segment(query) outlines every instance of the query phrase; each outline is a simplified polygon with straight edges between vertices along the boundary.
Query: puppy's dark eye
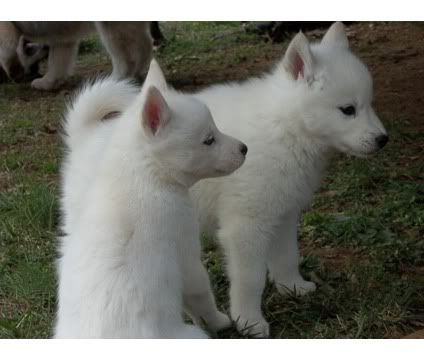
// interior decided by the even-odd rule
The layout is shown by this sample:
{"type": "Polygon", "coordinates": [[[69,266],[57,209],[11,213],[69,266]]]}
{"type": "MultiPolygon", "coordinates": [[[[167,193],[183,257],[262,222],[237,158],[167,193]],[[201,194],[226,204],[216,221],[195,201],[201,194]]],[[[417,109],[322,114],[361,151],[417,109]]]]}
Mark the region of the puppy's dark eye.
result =
{"type": "Polygon", "coordinates": [[[215,139],[213,135],[211,135],[202,143],[208,146],[212,145],[215,141],[215,139]]]}
{"type": "Polygon", "coordinates": [[[343,107],[339,107],[339,109],[344,115],[349,116],[355,116],[356,114],[356,110],[354,106],[352,105],[348,105],[350,106],[343,107]]]}

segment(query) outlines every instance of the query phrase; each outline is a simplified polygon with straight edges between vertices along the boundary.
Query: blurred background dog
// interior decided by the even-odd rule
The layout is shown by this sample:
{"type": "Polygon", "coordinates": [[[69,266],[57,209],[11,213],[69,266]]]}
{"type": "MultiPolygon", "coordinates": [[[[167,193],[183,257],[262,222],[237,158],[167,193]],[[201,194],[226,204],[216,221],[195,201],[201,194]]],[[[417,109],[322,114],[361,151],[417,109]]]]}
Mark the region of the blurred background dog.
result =
{"type": "Polygon", "coordinates": [[[132,78],[143,78],[147,72],[152,54],[152,39],[150,30],[151,22],[53,22],[42,21],[40,22],[0,22],[0,64],[7,76],[14,81],[32,81],[31,86],[37,89],[48,90],[57,88],[72,74],[78,51],[79,43],[82,38],[94,32],[98,33],[101,40],[112,60],[113,69],[112,76],[117,79],[132,78]],[[47,72],[41,77],[38,72],[38,63],[48,56],[47,72]]]}

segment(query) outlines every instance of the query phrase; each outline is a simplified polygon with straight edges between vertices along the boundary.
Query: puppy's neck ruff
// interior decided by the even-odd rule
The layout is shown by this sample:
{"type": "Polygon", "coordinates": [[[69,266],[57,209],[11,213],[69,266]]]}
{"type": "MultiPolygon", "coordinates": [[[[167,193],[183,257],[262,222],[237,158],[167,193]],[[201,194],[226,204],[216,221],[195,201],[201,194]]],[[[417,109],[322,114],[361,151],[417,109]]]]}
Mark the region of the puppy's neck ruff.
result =
{"type": "MultiPolygon", "coordinates": [[[[326,164],[328,160],[335,151],[326,141],[311,133],[305,128],[304,124],[306,119],[303,110],[302,100],[310,89],[306,82],[305,83],[294,80],[278,65],[274,71],[262,78],[258,78],[241,85],[246,87],[246,96],[250,97],[249,85],[253,88],[260,89],[260,96],[257,97],[258,105],[258,109],[263,109],[257,120],[261,126],[256,126],[266,133],[269,139],[275,139],[278,144],[287,151],[291,152],[301,162],[305,161],[320,162],[326,164]]],[[[313,87],[320,85],[318,83],[308,84],[313,87]]],[[[250,106],[248,101],[245,106],[250,106]]]]}
{"type": "Polygon", "coordinates": [[[179,193],[183,193],[188,194],[188,188],[192,186],[196,181],[189,174],[185,174],[182,172],[173,171],[172,169],[167,167],[156,159],[152,154],[146,154],[143,163],[143,168],[145,169],[143,177],[149,178],[149,181],[153,181],[156,183],[160,183],[162,187],[179,193]]]}

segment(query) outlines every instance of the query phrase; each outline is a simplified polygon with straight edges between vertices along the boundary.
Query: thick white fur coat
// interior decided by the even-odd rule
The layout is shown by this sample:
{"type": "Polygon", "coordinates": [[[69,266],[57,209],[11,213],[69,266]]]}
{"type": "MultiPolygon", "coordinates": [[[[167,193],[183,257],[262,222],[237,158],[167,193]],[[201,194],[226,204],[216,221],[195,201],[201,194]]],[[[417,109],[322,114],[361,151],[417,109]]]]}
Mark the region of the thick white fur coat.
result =
{"type": "Polygon", "coordinates": [[[152,61],[151,70],[141,93],[128,83],[105,79],[85,88],[76,100],[67,115],[65,126],[68,151],[64,163],[62,204],[64,236],[60,240],[60,257],[58,261],[59,293],[58,309],[55,338],[204,338],[208,336],[197,326],[204,322],[213,331],[230,325],[229,318],[217,310],[210,287],[208,277],[200,259],[199,229],[187,189],[202,177],[228,175],[245,161],[239,141],[218,132],[206,107],[188,96],[169,90],[156,63],[152,61]],[[215,129],[214,135],[223,141],[217,152],[202,144],[203,139],[196,136],[212,134],[215,129]],[[101,122],[102,118],[112,110],[123,113],[117,119],[101,122]],[[196,326],[183,324],[183,309],[191,316],[196,326]],[[179,153],[194,152],[193,159],[180,158],[179,153]],[[198,164],[216,164],[213,169],[198,164]],[[162,90],[149,87],[151,83],[162,90]]]}
{"type": "Polygon", "coordinates": [[[267,273],[283,295],[292,290],[301,295],[316,289],[315,283],[304,280],[299,271],[300,258],[297,241],[297,225],[301,210],[308,207],[315,191],[319,188],[322,177],[330,156],[336,150],[362,157],[375,151],[387,141],[385,129],[371,108],[372,94],[372,80],[364,64],[351,53],[342,23],[334,23],[320,43],[310,44],[301,32],[292,40],[283,58],[269,74],[242,82],[212,86],[194,95],[208,105],[218,126],[228,133],[239,138],[249,146],[249,155],[244,166],[240,170],[225,178],[202,180],[190,190],[198,213],[202,232],[218,238],[225,252],[230,283],[230,293],[231,315],[240,330],[256,336],[265,337],[269,335],[269,326],[261,313],[261,298],[267,273]]]}

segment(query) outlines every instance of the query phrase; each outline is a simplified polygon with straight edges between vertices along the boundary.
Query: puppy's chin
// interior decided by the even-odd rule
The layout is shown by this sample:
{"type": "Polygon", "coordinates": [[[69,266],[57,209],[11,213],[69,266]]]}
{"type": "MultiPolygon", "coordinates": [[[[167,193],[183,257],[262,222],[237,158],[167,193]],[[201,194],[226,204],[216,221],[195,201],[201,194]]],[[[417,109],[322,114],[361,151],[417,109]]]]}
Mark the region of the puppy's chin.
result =
{"type": "Polygon", "coordinates": [[[215,169],[213,173],[210,177],[220,177],[228,175],[233,171],[220,169],[215,169]]]}
{"type": "Polygon", "coordinates": [[[377,153],[379,149],[377,148],[370,151],[364,152],[366,151],[359,151],[352,149],[347,150],[349,151],[344,151],[347,155],[352,156],[357,158],[361,158],[365,159],[370,157],[377,153]]]}
{"type": "Polygon", "coordinates": [[[369,151],[359,150],[361,149],[355,149],[343,144],[338,144],[334,146],[333,145],[333,149],[343,154],[354,157],[359,158],[367,158],[371,156],[379,150],[377,148],[369,151]]]}
{"type": "Polygon", "coordinates": [[[351,156],[357,158],[365,159],[371,156],[372,154],[363,153],[359,152],[355,152],[351,151],[352,152],[345,153],[349,156],[351,156]]]}
{"type": "Polygon", "coordinates": [[[235,171],[238,167],[234,167],[230,169],[214,169],[214,172],[208,177],[219,177],[226,176],[230,174],[235,171]]]}
{"type": "Polygon", "coordinates": [[[215,169],[214,173],[216,174],[212,177],[217,177],[226,176],[231,174],[241,167],[244,161],[240,163],[226,169],[215,169]]]}

